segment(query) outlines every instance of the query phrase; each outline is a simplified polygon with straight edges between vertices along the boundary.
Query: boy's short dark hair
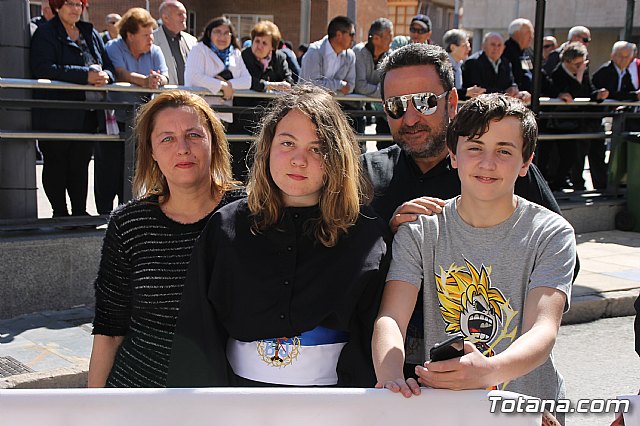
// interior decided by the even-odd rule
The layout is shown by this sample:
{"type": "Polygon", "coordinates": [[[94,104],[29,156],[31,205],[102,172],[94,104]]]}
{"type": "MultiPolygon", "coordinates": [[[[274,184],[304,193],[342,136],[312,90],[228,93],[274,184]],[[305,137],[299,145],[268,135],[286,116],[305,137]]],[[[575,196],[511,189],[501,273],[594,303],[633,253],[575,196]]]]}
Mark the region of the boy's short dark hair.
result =
{"type": "Polygon", "coordinates": [[[492,121],[499,121],[506,117],[515,117],[520,121],[523,143],[522,153],[524,162],[528,160],[534,151],[537,143],[538,131],[535,115],[518,99],[499,93],[493,93],[479,96],[471,99],[463,105],[448,127],[446,140],[447,146],[452,152],[456,152],[459,137],[480,137],[487,132],[492,121]]]}

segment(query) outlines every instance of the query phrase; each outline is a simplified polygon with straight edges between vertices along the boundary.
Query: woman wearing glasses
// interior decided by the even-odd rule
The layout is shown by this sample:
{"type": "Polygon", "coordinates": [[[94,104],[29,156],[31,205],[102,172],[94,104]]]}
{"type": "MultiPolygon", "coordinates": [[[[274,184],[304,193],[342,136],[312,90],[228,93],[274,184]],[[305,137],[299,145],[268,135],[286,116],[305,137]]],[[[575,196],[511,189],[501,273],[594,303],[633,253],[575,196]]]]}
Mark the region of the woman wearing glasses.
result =
{"type": "MultiPolygon", "coordinates": [[[[211,20],[206,26],[199,42],[193,47],[188,56],[185,66],[185,86],[207,88],[211,93],[216,94],[222,91],[222,98],[207,98],[208,102],[213,105],[225,104],[231,107],[234,91],[247,89],[251,88],[251,77],[241,56],[241,51],[234,26],[227,17],[218,17],[211,20]]],[[[233,123],[233,115],[229,113],[220,113],[215,113],[224,123],[233,123]]]]}
{"type": "MultiPolygon", "coordinates": [[[[114,69],[110,60],[106,54],[102,40],[92,24],[80,20],[86,5],[86,0],[48,0],[55,17],[38,28],[31,41],[31,70],[34,77],[86,85],[103,86],[114,81],[114,69]]],[[[88,141],[54,140],[38,142],[44,157],[44,163],[42,179],[46,195],[52,207],[54,217],[69,216],[66,200],[66,192],[70,196],[72,216],[87,215],[86,204],[88,185],[88,167],[93,149],[93,143],[88,141]]],[[[77,109],[33,109],[33,127],[38,130],[51,132],[96,133],[100,123],[104,124],[104,111],[77,109]]],[[[34,98],[82,102],[103,95],[99,92],[87,92],[78,90],[48,91],[34,91],[34,98]]]]}

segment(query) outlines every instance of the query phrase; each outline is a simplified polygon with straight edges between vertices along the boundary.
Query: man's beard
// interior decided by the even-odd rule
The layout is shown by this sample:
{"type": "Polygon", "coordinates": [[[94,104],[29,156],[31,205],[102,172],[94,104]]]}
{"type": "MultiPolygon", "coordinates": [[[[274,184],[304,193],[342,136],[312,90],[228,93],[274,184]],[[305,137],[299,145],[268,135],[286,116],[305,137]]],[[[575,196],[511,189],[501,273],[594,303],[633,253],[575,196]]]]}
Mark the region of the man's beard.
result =
{"type": "Polygon", "coordinates": [[[417,124],[413,126],[401,126],[393,137],[394,141],[401,149],[414,158],[426,158],[437,157],[441,155],[446,146],[446,134],[448,123],[448,117],[445,115],[440,128],[436,133],[433,128],[426,124],[417,124]],[[414,132],[419,131],[424,131],[428,133],[427,139],[419,146],[415,146],[404,142],[403,133],[406,131],[414,132]]]}

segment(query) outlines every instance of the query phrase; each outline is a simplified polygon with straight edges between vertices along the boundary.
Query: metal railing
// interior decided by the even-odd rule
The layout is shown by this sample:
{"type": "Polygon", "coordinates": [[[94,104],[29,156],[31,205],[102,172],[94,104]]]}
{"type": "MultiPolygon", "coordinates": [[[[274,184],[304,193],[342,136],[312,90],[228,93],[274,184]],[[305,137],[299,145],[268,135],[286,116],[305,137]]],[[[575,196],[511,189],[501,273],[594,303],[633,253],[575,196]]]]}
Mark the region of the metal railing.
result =
{"type": "MultiPolygon", "coordinates": [[[[558,99],[540,98],[540,104],[543,109],[539,114],[539,119],[556,118],[570,119],[575,118],[597,118],[612,117],[614,122],[613,131],[570,134],[539,134],[539,141],[581,139],[611,139],[614,145],[624,136],[625,120],[629,118],[640,118],[640,114],[619,110],[622,106],[639,106],[640,102],[614,101],[593,102],[585,98],[576,98],[573,103],[568,104],[558,99]],[[598,111],[569,112],[549,111],[543,108],[556,106],[585,108],[595,107],[598,111]]],[[[170,85],[155,89],[148,89],[126,83],[117,83],[100,87],[40,79],[36,80],[7,78],[0,78],[0,89],[77,90],[102,92],[106,93],[125,92],[140,94],[160,93],[167,90],[182,89],[202,96],[213,97],[222,96],[202,88],[170,85]]],[[[129,184],[132,180],[135,149],[135,143],[132,139],[129,124],[127,132],[116,135],[81,133],[62,133],[0,129],[0,144],[4,140],[68,140],[125,142],[125,199],[131,199],[131,189],[129,184]]],[[[119,109],[132,110],[138,105],[124,102],[83,102],[0,97],[0,109],[6,108],[30,110],[34,108],[85,109],[119,109]]],[[[106,215],[97,218],[23,219],[0,219],[0,229],[23,229],[32,228],[37,222],[43,226],[66,226],[77,223],[91,225],[106,222],[106,215]]],[[[238,98],[270,99],[281,95],[279,93],[238,90],[233,95],[238,98]]],[[[381,103],[380,98],[352,94],[335,96],[338,101],[365,103],[381,103]]],[[[391,141],[391,135],[356,134],[359,142],[370,141],[391,141]]],[[[383,111],[349,109],[344,112],[353,116],[385,116],[383,111]]],[[[212,105],[213,109],[219,112],[239,112],[247,110],[247,106],[212,105]]],[[[238,134],[228,134],[227,139],[231,142],[252,140],[252,135],[238,134]]]]}

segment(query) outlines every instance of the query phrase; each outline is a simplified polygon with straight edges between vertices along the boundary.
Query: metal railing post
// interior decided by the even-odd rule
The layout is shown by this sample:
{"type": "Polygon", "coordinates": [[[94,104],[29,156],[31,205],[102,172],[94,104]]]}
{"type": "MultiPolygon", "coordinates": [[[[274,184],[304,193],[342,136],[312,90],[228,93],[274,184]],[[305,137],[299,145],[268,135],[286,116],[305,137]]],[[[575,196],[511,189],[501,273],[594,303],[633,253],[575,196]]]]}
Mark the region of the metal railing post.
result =
{"type": "Polygon", "coordinates": [[[133,199],[132,184],[135,168],[135,158],[136,142],[133,130],[135,119],[135,114],[136,108],[132,104],[131,109],[126,109],[127,118],[125,131],[123,135],[124,140],[124,144],[123,191],[123,200],[119,200],[119,202],[126,202],[133,199]]]}
{"type": "Polygon", "coordinates": [[[618,111],[612,116],[611,143],[608,166],[607,187],[607,192],[617,196],[620,181],[626,172],[626,146],[624,132],[625,116],[622,111],[618,111]]]}

